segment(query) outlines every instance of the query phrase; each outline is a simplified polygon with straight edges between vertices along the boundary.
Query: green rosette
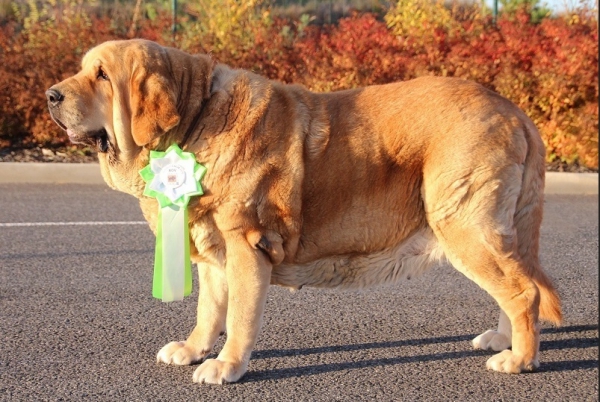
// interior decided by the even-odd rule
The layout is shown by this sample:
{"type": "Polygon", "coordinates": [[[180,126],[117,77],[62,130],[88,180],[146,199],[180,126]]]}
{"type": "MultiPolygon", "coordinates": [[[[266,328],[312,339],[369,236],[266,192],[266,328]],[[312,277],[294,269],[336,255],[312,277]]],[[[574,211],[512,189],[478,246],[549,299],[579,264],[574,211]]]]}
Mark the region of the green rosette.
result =
{"type": "Polygon", "coordinates": [[[146,184],[144,192],[145,196],[156,198],[159,205],[152,293],[154,297],[166,302],[181,300],[192,292],[192,281],[190,251],[190,241],[187,206],[191,197],[203,195],[203,191],[200,182],[206,171],[205,167],[195,161],[195,156],[191,153],[182,151],[177,144],[173,144],[164,152],[150,151],[149,164],[139,172],[146,184]]]}

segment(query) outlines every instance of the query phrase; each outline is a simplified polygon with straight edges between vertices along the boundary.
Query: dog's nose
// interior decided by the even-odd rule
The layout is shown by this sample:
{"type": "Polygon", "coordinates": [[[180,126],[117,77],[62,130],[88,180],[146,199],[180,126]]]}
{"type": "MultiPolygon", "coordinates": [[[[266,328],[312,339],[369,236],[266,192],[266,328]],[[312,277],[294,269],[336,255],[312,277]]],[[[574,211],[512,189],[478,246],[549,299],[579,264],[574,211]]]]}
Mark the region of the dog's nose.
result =
{"type": "Polygon", "coordinates": [[[49,88],[45,93],[48,101],[52,106],[56,106],[64,99],[64,95],[57,90],[53,88],[49,88]]]}

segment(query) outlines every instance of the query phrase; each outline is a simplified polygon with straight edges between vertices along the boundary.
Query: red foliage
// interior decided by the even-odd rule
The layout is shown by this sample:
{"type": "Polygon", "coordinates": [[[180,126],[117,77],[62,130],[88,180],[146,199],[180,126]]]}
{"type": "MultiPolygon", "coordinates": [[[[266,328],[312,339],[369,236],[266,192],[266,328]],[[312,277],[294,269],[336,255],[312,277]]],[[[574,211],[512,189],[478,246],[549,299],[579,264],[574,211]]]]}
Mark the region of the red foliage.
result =
{"type": "Polygon", "coordinates": [[[66,136],[52,121],[47,110],[45,91],[52,85],[78,72],[82,55],[92,46],[113,37],[110,31],[108,20],[92,18],[92,30],[85,20],[75,20],[56,24],[56,30],[40,24],[19,32],[15,24],[8,24],[0,29],[0,54],[2,58],[0,65],[0,93],[3,97],[0,101],[0,147],[41,145],[46,146],[64,145],[69,142],[66,136]]]}
{"type": "MultiPolygon", "coordinates": [[[[303,28],[297,22],[277,20],[270,25],[256,28],[254,47],[248,48],[233,43],[223,50],[214,51],[210,36],[185,37],[185,42],[173,42],[170,33],[170,17],[164,14],[152,21],[142,21],[136,35],[173,46],[183,46],[185,51],[211,53],[216,60],[236,67],[249,69],[273,79],[302,84],[313,90],[328,91],[408,79],[424,75],[446,75],[475,80],[515,102],[532,118],[540,130],[548,149],[548,159],[580,164],[593,168],[598,168],[598,32],[596,21],[582,18],[546,18],[539,24],[531,24],[528,13],[520,12],[513,18],[500,18],[495,27],[489,18],[468,18],[419,36],[397,37],[372,14],[355,15],[341,20],[336,26],[310,26],[303,28]]],[[[125,33],[112,30],[108,18],[93,18],[92,29],[83,23],[56,26],[52,31],[33,27],[28,33],[18,32],[13,24],[0,27],[0,95],[0,146],[23,144],[62,144],[66,139],[49,120],[44,97],[44,90],[53,83],[77,71],[79,60],[86,49],[106,39],[124,37],[125,33]]]]}

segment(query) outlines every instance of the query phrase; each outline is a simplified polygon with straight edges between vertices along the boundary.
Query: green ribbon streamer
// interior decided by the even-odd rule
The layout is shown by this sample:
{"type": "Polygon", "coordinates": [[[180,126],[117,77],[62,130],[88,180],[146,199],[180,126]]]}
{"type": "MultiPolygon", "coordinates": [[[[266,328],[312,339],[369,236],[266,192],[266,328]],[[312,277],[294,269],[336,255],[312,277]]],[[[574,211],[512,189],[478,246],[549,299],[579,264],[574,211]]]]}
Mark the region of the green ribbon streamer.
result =
{"type": "Polygon", "coordinates": [[[203,191],[200,182],[206,171],[205,167],[197,163],[192,153],[184,152],[174,143],[165,152],[151,151],[149,164],[139,172],[146,184],[144,195],[156,198],[159,205],[152,293],[154,297],[166,302],[180,300],[192,293],[192,281],[190,251],[190,242],[187,206],[191,196],[202,195],[203,191]],[[173,189],[163,182],[163,169],[170,170],[166,173],[173,172],[185,176],[184,182],[173,189]]]}

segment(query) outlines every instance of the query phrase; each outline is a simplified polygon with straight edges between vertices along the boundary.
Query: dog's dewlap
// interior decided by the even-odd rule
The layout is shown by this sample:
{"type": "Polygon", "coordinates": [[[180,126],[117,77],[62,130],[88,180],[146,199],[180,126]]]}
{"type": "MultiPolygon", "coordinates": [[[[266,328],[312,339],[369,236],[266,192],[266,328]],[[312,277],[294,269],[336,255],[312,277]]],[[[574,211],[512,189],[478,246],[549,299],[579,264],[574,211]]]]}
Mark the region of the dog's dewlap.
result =
{"type": "Polygon", "coordinates": [[[192,292],[192,288],[188,217],[187,207],[190,197],[202,195],[203,191],[200,182],[206,171],[205,167],[198,163],[192,153],[184,152],[174,143],[165,152],[151,151],[149,164],[139,172],[146,184],[144,195],[156,198],[159,205],[153,284],[153,296],[165,302],[181,300],[192,292]]]}

